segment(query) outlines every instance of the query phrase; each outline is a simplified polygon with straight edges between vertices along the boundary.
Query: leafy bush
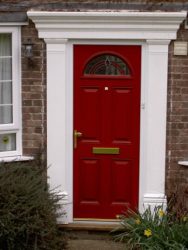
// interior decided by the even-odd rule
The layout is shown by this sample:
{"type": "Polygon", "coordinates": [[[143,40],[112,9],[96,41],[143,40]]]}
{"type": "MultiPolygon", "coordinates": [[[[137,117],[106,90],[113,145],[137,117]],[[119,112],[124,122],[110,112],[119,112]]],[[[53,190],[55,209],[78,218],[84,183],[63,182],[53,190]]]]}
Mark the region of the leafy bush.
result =
{"type": "Polygon", "coordinates": [[[43,249],[48,250],[65,249],[65,241],[61,231],[58,230],[56,222],[57,216],[58,216],[57,211],[59,207],[58,203],[61,197],[59,197],[55,192],[50,191],[42,172],[37,168],[32,166],[20,164],[2,164],[0,167],[0,250],[41,250],[43,249]]]}
{"type": "Polygon", "coordinates": [[[183,185],[180,185],[180,180],[176,179],[173,181],[169,182],[171,186],[170,191],[168,190],[167,196],[168,208],[167,207],[168,214],[172,216],[172,219],[179,220],[181,220],[181,218],[186,216],[188,213],[188,184],[187,187],[183,185]]]}
{"type": "Polygon", "coordinates": [[[173,216],[163,211],[162,207],[158,206],[160,207],[155,207],[153,213],[150,208],[151,207],[147,208],[143,214],[133,212],[129,210],[126,216],[122,215],[121,220],[121,225],[120,232],[116,235],[116,239],[123,241],[127,244],[128,249],[140,249],[147,250],[145,249],[156,250],[179,250],[188,249],[188,216],[184,215],[179,221],[179,219],[175,220],[173,216]]]}

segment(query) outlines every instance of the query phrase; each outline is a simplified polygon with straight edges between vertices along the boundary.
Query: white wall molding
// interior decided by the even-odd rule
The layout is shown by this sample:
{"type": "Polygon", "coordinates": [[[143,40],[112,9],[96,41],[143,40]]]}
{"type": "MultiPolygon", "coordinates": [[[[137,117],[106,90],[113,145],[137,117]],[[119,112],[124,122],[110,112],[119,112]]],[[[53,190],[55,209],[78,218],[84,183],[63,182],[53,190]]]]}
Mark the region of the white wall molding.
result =
{"type": "Polygon", "coordinates": [[[186,12],[131,12],[127,11],[111,12],[62,12],[41,12],[30,11],[26,14],[34,21],[39,32],[39,37],[44,38],[52,38],[91,39],[126,39],[150,39],[175,39],[177,30],[179,25],[186,16],[186,12]],[[115,36],[111,36],[113,31],[115,36]]]}
{"type": "Polygon", "coordinates": [[[139,205],[140,212],[145,207],[149,205],[160,205],[166,203],[165,192],[165,156],[166,134],[166,116],[167,82],[168,45],[171,39],[175,39],[177,30],[180,24],[186,16],[186,12],[129,12],[125,11],[115,12],[41,12],[29,11],[28,15],[34,22],[39,32],[39,37],[45,39],[47,46],[47,111],[48,163],[50,167],[48,171],[49,181],[52,188],[59,187],[59,193],[65,192],[67,215],[66,222],[73,222],[73,155],[72,137],[73,129],[73,46],[75,43],[90,44],[138,44],[142,46],[141,103],[140,150],[139,205]]]}
{"type": "Polygon", "coordinates": [[[164,210],[166,209],[167,205],[166,196],[163,194],[158,193],[158,194],[153,193],[147,194],[147,192],[144,196],[143,203],[143,210],[144,210],[148,207],[150,207],[152,211],[154,210],[155,206],[162,206],[164,210]]]}

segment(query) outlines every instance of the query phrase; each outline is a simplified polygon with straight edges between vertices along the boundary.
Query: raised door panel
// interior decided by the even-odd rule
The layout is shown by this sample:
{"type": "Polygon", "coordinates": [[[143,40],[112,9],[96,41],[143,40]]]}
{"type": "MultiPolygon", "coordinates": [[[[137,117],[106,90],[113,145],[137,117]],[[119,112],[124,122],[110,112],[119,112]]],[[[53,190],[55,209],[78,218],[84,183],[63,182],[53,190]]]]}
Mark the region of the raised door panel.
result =
{"type": "Polygon", "coordinates": [[[101,96],[100,89],[95,87],[91,88],[83,87],[83,85],[80,89],[80,94],[79,111],[78,115],[79,123],[79,130],[82,131],[83,135],[83,140],[86,141],[92,141],[99,140],[100,136],[101,118],[100,105],[101,107],[101,96]]]}
{"type": "Polygon", "coordinates": [[[110,187],[111,187],[110,191],[111,195],[111,204],[115,205],[115,204],[119,205],[123,205],[125,206],[131,203],[131,192],[132,194],[131,187],[131,182],[132,184],[131,176],[132,174],[131,173],[132,169],[131,162],[127,160],[113,160],[111,166],[111,183],[110,187]]]}
{"type": "Polygon", "coordinates": [[[132,131],[131,132],[132,126],[132,89],[122,88],[114,88],[112,94],[112,100],[111,117],[111,121],[112,127],[111,125],[112,142],[117,143],[130,143],[131,139],[132,131]]]}
{"type": "Polygon", "coordinates": [[[82,159],[84,160],[80,160],[79,186],[80,192],[80,203],[84,204],[85,203],[99,203],[100,197],[100,187],[99,183],[100,171],[100,161],[96,159],[82,159]]]}

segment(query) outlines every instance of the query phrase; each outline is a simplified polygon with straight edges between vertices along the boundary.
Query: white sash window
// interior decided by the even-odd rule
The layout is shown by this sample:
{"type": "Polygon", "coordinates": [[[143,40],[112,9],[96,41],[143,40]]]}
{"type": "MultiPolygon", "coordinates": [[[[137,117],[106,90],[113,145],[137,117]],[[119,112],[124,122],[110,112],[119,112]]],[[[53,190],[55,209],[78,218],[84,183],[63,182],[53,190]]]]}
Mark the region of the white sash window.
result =
{"type": "Polygon", "coordinates": [[[21,136],[21,89],[20,85],[21,73],[21,54],[20,31],[20,27],[0,27],[0,157],[15,156],[22,155],[21,136]]]}

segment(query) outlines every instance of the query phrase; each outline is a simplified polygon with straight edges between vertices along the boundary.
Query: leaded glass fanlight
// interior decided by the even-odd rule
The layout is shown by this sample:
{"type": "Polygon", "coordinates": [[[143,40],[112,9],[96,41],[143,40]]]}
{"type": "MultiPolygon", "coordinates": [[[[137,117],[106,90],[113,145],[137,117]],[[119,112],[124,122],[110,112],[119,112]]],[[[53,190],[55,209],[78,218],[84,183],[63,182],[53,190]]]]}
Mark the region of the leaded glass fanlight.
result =
{"type": "Polygon", "coordinates": [[[127,64],[121,58],[116,55],[108,54],[103,54],[101,55],[100,55],[91,59],[87,64],[84,71],[84,75],[102,75],[121,76],[129,76],[130,74],[130,70],[127,64]]]}

